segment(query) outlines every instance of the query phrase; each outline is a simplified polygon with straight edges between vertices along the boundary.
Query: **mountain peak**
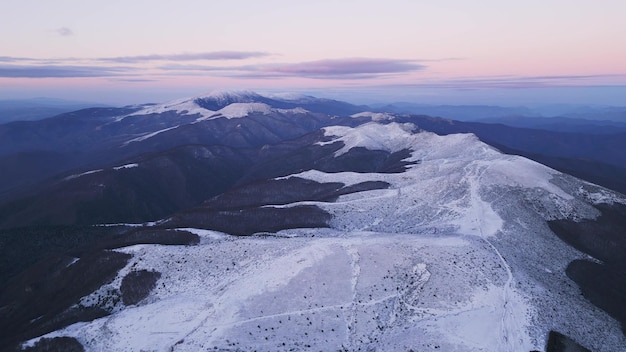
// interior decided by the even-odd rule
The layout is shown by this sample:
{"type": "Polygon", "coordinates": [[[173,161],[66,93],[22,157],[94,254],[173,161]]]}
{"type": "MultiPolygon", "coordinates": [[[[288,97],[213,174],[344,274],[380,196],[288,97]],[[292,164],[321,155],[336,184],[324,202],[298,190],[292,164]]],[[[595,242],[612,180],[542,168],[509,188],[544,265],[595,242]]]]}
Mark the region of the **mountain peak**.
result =
{"type": "Polygon", "coordinates": [[[281,92],[277,93],[265,93],[261,96],[268,98],[276,100],[283,101],[296,102],[294,101],[303,102],[319,100],[323,100],[324,99],[317,98],[312,96],[299,93],[291,92],[281,92]]]}
{"type": "Polygon", "coordinates": [[[232,103],[227,106],[219,110],[218,113],[222,116],[228,118],[239,118],[247,116],[252,113],[256,113],[267,114],[271,113],[272,109],[269,105],[262,103],[232,103]]]}
{"type": "Polygon", "coordinates": [[[419,137],[413,132],[419,129],[413,123],[406,123],[402,124],[398,123],[382,124],[371,122],[356,127],[336,126],[332,126],[323,128],[324,136],[333,138],[327,142],[319,142],[320,145],[330,144],[339,141],[344,142],[344,147],[335,152],[335,156],[339,156],[346,153],[351,149],[355,147],[361,147],[372,150],[383,150],[391,153],[414,147],[415,139],[419,137]]]}
{"type": "Polygon", "coordinates": [[[223,102],[229,101],[234,102],[249,102],[249,100],[257,99],[261,97],[258,93],[248,90],[214,90],[207,93],[196,96],[192,100],[201,99],[205,99],[223,102]]]}
{"type": "Polygon", "coordinates": [[[195,104],[208,110],[216,111],[234,103],[265,103],[264,98],[260,95],[251,91],[238,91],[217,90],[197,96],[191,99],[195,104]]]}
{"type": "MultiPolygon", "coordinates": [[[[330,115],[349,115],[364,111],[366,107],[353,105],[349,103],[328,99],[318,98],[297,93],[272,93],[262,94],[247,90],[215,90],[204,94],[174,100],[161,104],[147,105],[139,110],[127,115],[116,117],[115,121],[119,122],[129,116],[156,114],[162,114],[168,112],[175,112],[181,115],[199,115],[200,119],[206,120],[216,116],[216,113],[232,104],[258,104],[252,110],[258,112],[265,112],[266,108],[259,109],[260,104],[272,109],[285,110],[299,109],[300,113],[305,111],[330,115]]],[[[237,106],[232,108],[239,111],[236,115],[240,115],[241,106],[237,106]]]]}

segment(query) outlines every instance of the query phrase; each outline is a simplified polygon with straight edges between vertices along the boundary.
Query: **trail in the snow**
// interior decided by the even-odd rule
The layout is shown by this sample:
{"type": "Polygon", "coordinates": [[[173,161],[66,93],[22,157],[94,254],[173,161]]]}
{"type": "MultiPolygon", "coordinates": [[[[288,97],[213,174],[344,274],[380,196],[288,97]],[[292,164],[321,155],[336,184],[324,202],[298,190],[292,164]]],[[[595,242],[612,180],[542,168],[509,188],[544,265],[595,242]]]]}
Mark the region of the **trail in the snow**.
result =
{"type": "Polygon", "coordinates": [[[513,276],[510,267],[505,259],[498,250],[488,239],[484,239],[484,240],[499,258],[507,272],[507,280],[503,287],[502,294],[502,311],[500,327],[500,335],[501,345],[506,347],[508,351],[515,351],[516,346],[515,346],[510,334],[514,330],[509,326],[510,320],[508,309],[509,303],[509,297],[513,284],[513,276]]]}
{"type": "Polygon", "coordinates": [[[354,246],[351,246],[346,249],[351,259],[352,276],[351,279],[352,297],[352,301],[350,309],[349,320],[347,323],[348,331],[348,350],[355,350],[357,341],[356,334],[356,327],[357,311],[359,306],[357,297],[358,293],[357,289],[360,273],[361,275],[361,270],[359,262],[360,260],[360,255],[358,251],[354,246]]]}
{"type": "Polygon", "coordinates": [[[514,352],[518,346],[515,345],[514,339],[510,336],[516,327],[511,326],[511,320],[516,318],[508,315],[514,315],[509,310],[509,298],[513,283],[513,277],[511,269],[507,262],[498,249],[487,238],[483,230],[484,224],[484,209],[481,203],[482,201],[479,194],[480,180],[483,175],[489,166],[481,168],[477,165],[470,169],[468,164],[465,169],[468,176],[470,191],[470,204],[476,218],[475,220],[478,225],[480,236],[497,256],[500,260],[507,273],[507,280],[502,289],[502,311],[500,323],[500,333],[498,337],[501,347],[505,348],[505,351],[509,351],[514,352]]]}
{"type": "Polygon", "coordinates": [[[470,205],[468,210],[473,213],[475,225],[480,234],[480,236],[484,238],[486,234],[484,230],[485,226],[485,211],[479,191],[480,191],[480,179],[488,167],[480,167],[476,162],[472,162],[464,167],[469,189],[469,201],[470,205]]]}

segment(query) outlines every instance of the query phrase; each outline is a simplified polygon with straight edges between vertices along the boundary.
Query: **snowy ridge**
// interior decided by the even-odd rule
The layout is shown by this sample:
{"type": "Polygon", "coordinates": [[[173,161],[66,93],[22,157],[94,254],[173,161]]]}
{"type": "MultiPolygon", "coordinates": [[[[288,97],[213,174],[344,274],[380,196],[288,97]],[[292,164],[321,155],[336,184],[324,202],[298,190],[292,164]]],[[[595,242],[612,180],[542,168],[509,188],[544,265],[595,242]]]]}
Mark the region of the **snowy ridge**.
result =
{"type": "Polygon", "coordinates": [[[253,102],[262,96],[253,91],[241,90],[213,90],[213,91],[193,97],[191,100],[206,99],[224,103],[227,102],[233,103],[234,102],[242,103],[249,102],[253,102]]]}
{"type": "Polygon", "coordinates": [[[117,171],[118,170],[126,169],[135,168],[139,166],[137,163],[130,163],[132,164],[127,164],[112,168],[117,171]]]}
{"type": "Polygon", "coordinates": [[[87,175],[97,173],[103,171],[103,169],[98,169],[96,170],[92,170],[78,174],[68,176],[63,179],[65,181],[70,180],[87,175]]]}
{"type": "MultiPolygon", "coordinates": [[[[299,114],[310,113],[305,109],[299,107],[291,109],[276,109],[264,103],[259,102],[259,99],[264,97],[256,93],[247,91],[215,91],[210,93],[189,98],[184,98],[171,101],[163,104],[159,104],[145,107],[133,113],[116,118],[115,122],[122,121],[125,117],[156,114],[160,114],[168,112],[174,112],[180,115],[185,115],[189,116],[198,115],[197,122],[220,118],[241,118],[253,113],[269,114],[273,113],[290,114],[299,114]],[[198,103],[208,100],[225,106],[217,111],[210,110],[203,107],[198,103]]],[[[290,101],[290,99],[282,99],[285,101],[290,101]]]]}
{"type": "MultiPolygon", "coordinates": [[[[95,304],[107,292],[119,292],[122,278],[132,270],[153,270],[162,274],[153,291],[139,304],[128,306],[118,303],[112,315],[86,323],[78,323],[46,336],[73,336],[89,351],[112,350],[160,350],[183,351],[210,350],[359,350],[520,351],[543,350],[547,331],[560,330],[596,351],[614,351],[626,343],[619,324],[581,298],[579,289],[569,282],[563,271],[571,261],[584,256],[562,242],[548,227],[544,220],[594,218],[598,213],[588,202],[624,201],[612,193],[521,157],[502,154],[470,134],[440,135],[417,131],[415,124],[369,123],[355,127],[336,126],[324,128],[324,135],[332,139],[318,144],[345,143],[336,156],[358,147],[392,153],[409,149],[411,163],[403,173],[324,172],[312,170],[276,179],[299,177],[323,183],[340,182],[347,186],[369,181],[385,181],[390,187],[343,195],[333,202],[308,201],[277,206],[315,205],[332,215],[328,229],[296,229],[260,236],[237,237],[210,230],[189,228],[179,229],[201,236],[198,246],[136,245],[119,250],[134,256],[115,280],[84,300],[85,305],[95,304]],[[582,311],[592,318],[580,320],[582,311]]],[[[251,105],[239,105],[245,112],[251,105]]]]}
{"type": "Polygon", "coordinates": [[[363,117],[367,117],[371,118],[372,121],[390,121],[394,120],[395,116],[391,114],[387,113],[362,112],[354,114],[350,117],[356,118],[363,117]]]}
{"type": "Polygon", "coordinates": [[[413,124],[407,123],[405,124],[393,123],[386,125],[382,125],[375,123],[368,123],[354,128],[342,126],[334,126],[323,128],[325,137],[337,137],[331,141],[318,143],[318,145],[330,144],[339,141],[345,144],[343,148],[335,152],[335,157],[344,154],[354,147],[362,147],[371,150],[382,150],[393,153],[405,149],[410,148],[416,136],[410,132],[418,128],[413,124]]]}
{"type": "MultiPolygon", "coordinates": [[[[409,123],[405,124],[396,123],[380,124],[372,122],[355,127],[334,126],[324,128],[325,136],[334,137],[331,141],[317,143],[322,145],[341,141],[345,146],[336,152],[336,156],[342,155],[355,147],[363,147],[370,150],[382,150],[392,153],[406,149],[411,150],[411,156],[405,160],[436,165],[439,171],[452,170],[458,162],[471,163],[477,168],[489,170],[489,177],[481,178],[481,186],[492,186],[503,185],[529,188],[538,187],[565,199],[570,199],[574,197],[550,182],[554,175],[561,175],[561,173],[531,160],[521,157],[503,154],[492,147],[482,142],[474,134],[457,134],[442,136],[423,131],[415,133],[419,129],[414,125],[409,123]]],[[[368,175],[359,179],[376,178],[395,178],[391,175],[368,175]]],[[[466,175],[470,175],[470,169],[465,169],[466,175]]],[[[353,180],[342,180],[352,184],[353,180]]],[[[408,177],[405,172],[402,178],[408,177]]],[[[311,173],[317,173],[314,169],[311,173]]],[[[411,183],[418,181],[414,179],[411,183]]]]}
{"type": "Polygon", "coordinates": [[[116,121],[120,121],[125,118],[130,116],[134,116],[155,114],[159,114],[167,112],[175,112],[181,115],[200,115],[198,119],[207,119],[217,114],[217,112],[206,109],[200,106],[196,101],[206,99],[222,103],[246,103],[253,102],[261,96],[253,92],[245,91],[213,91],[209,93],[189,98],[183,98],[174,100],[161,104],[146,107],[133,113],[117,118],[116,121]]]}
{"type": "Polygon", "coordinates": [[[390,189],[369,191],[343,196],[335,203],[320,203],[319,206],[335,215],[333,222],[341,228],[354,228],[371,231],[415,232],[424,227],[446,227],[462,233],[485,237],[495,236],[501,229],[504,222],[494,210],[490,202],[483,199],[483,195],[486,190],[499,187],[537,188],[553,196],[545,206],[554,209],[554,214],[566,219],[575,209],[569,203],[574,197],[549,181],[559,172],[540,164],[521,157],[502,154],[480,141],[473,134],[463,134],[440,136],[430,132],[410,133],[414,126],[395,123],[384,125],[369,123],[354,128],[344,127],[325,128],[326,135],[339,137],[329,142],[342,141],[346,145],[335,153],[341,155],[356,147],[393,152],[405,149],[411,150],[411,156],[405,160],[420,163],[410,166],[406,172],[395,174],[368,174],[348,172],[340,173],[326,173],[313,170],[294,175],[320,182],[341,182],[348,185],[369,181],[385,181],[392,185],[390,189]],[[409,222],[402,220],[408,217],[414,220],[409,222]]]}
{"type": "Polygon", "coordinates": [[[260,95],[268,98],[277,100],[286,101],[290,101],[303,102],[316,100],[317,98],[310,96],[298,93],[288,92],[283,93],[260,93],[260,95]]]}
{"type": "Polygon", "coordinates": [[[210,120],[220,118],[226,118],[230,119],[237,118],[242,118],[252,114],[259,114],[268,115],[273,113],[286,114],[305,114],[310,112],[302,108],[286,109],[278,109],[272,108],[268,105],[263,103],[233,103],[221,109],[213,115],[196,119],[195,122],[210,120]]]}
{"type": "Polygon", "coordinates": [[[288,109],[272,109],[275,111],[282,114],[307,114],[311,112],[301,107],[296,107],[298,108],[288,109]]]}
{"type": "Polygon", "coordinates": [[[179,125],[167,128],[150,133],[148,133],[142,136],[126,141],[122,146],[125,146],[131,143],[136,142],[143,141],[147,139],[151,138],[161,133],[180,127],[180,125],[179,125]]]}
{"type": "Polygon", "coordinates": [[[184,99],[179,99],[162,104],[146,107],[133,113],[116,118],[115,122],[118,122],[129,116],[135,116],[155,114],[161,114],[167,112],[175,112],[182,115],[200,115],[200,117],[209,117],[215,114],[215,112],[203,108],[196,103],[195,103],[193,98],[182,98],[184,99]]]}
{"type": "Polygon", "coordinates": [[[274,110],[268,105],[263,103],[232,103],[216,112],[216,116],[219,116],[229,118],[239,118],[247,116],[252,113],[269,114],[274,110]]]}
{"type": "Polygon", "coordinates": [[[585,181],[584,185],[580,186],[578,190],[577,194],[583,197],[594,204],[613,204],[615,203],[626,204],[626,197],[620,195],[614,192],[608,191],[608,190],[591,183],[585,181]]]}
{"type": "MultiPolygon", "coordinates": [[[[92,170],[88,171],[78,174],[68,176],[63,179],[63,181],[66,181],[78,178],[84,176],[101,172],[105,170],[106,169],[98,169],[96,170],[92,170]]],[[[111,168],[116,171],[138,167],[139,165],[135,163],[131,163],[133,164],[128,164],[115,167],[111,168]]]]}

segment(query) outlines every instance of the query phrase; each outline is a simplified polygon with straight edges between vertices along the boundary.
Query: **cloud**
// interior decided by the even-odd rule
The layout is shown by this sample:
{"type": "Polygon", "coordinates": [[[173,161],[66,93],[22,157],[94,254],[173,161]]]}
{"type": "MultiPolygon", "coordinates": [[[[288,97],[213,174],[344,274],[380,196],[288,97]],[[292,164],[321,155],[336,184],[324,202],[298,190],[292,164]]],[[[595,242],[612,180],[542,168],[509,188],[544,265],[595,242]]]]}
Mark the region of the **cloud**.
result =
{"type": "Polygon", "coordinates": [[[270,53],[262,52],[229,51],[218,51],[216,52],[194,53],[176,54],[164,55],[158,54],[120,57],[98,58],[94,60],[101,61],[123,63],[139,63],[153,61],[188,61],[211,60],[241,60],[251,58],[265,57],[271,55],[270,53]]]}
{"type": "Polygon", "coordinates": [[[335,59],[321,60],[290,64],[283,64],[259,66],[257,72],[262,76],[266,74],[270,75],[288,77],[301,77],[326,79],[333,78],[366,78],[384,75],[410,72],[426,69],[425,65],[417,64],[409,60],[385,59],[357,58],[348,58],[346,59],[335,59]]]}
{"type": "Polygon", "coordinates": [[[245,79],[269,79],[302,78],[334,80],[360,80],[393,76],[424,70],[428,67],[419,60],[394,59],[390,58],[349,58],[308,61],[293,63],[265,63],[245,65],[209,65],[207,60],[238,60],[268,56],[266,52],[223,51],[179,54],[158,54],[134,56],[99,58],[67,58],[45,59],[0,56],[0,63],[6,63],[0,66],[0,77],[22,78],[75,77],[99,77],[116,76],[120,78],[143,76],[152,75],[151,79],[160,76],[185,76],[203,74],[209,76],[227,77],[245,79]],[[159,66],[141,65],[153,61],[162,61],[159,66]]]}
{"type": "Polygon", "coordinates": [[[155,79],[151,79],[137,78],[113,78],[112,80],[120,82],[138,83],[151,82],[156,82],[159,80],[155,79]]]}
{"type": "Polygon", "coordinates": [[[58,78],[81,77],[131,76],[145,74],[150,70],[150,74],[168,74],[162,70],[156,72],[148,67],[141,65],[151,61],[180,62],[206,60],[239,60],[258,57],[269,56],[270,53],[245,51],[217,51],[213,52],[178,54],[161,55],[155,54],[149,55],[118,57],[84,58],[71,57],[47,59],[22,57],[0,56],[0,69],[0,77],[9,78],[49,78],[54,77],[58,78]],[[127,66],[119,66],[123,64],[127,66]]]}
{"type": "Polygon", "coordinates": [[[499,89],[503,88],[514,89],[552,87],[560,87],[584,85],[586,86],[599,84],[605,86],[607,81],[626,82],[626,75],[622,74],[599,74],[597,75],[559,75],[537,76],[504,76],[476,77],[452,79],[436,79],[397,85],[397,87],[434,88],[459,89],[499,89]]]}
{"type": "Polygon", "coordinates": [[[215,52],[194,53],[174,54],[157,54],[130,56],[112,57],[80,58],[72,57],[45,59],[20,57],[0,56],[0,62],[6,62],[27,61],[34,64],[40,64],[50,62],[60,62],[70,64],[80,62],[101,62],[114,63],[139,64],[154,61],[168,61],[175,62],[196,61],[209,60],[213,61],[220,60],[239,60],[263,57],[272,55],[272,53],[251,51],[217,51],[215,52]]]}
{"type": "Polygon", "coordinates": [[[5,78],[74,78],[97,77],[104,77],[115,76],[124,74],[127,69],[119,67],[113,68],[109,67],[87,66],[71,66],[49,65],[35,65],[31,66],[23,65],[0,65],[0,77],[5,78]]]}
{"type": "Polygon", "coordinates": [[[61,36],[71,36],[74,34],[72,30],[70,28],[66,27],[60,27],[55,30],[57,34],[58,34],[61,36]]]}
{"type": "Polygon", "coordinates": [[[78,61],[78,59],[74,58],[50,59],[44,59],[24,57],[4,56],[0,56],[0,62],[12,63],[13,62],[19,62],[25,64],[31,64],[40,65],[52,62],[63,62],[68,64],[74,61],[78,61]]]}
{"type": "Polygon", "coordinates": [[[0,62],[15,62],[19,60],[18,58],[2,56],[0,56],[0,62]]]}
{"type": "Polygon", "coordinates": [[[364,79],[417,71],[427,69],[426,65],[418,64],[413,60],[409,60],[377,58],[346,58],[344,59],[334,59],[320,60],[296,63],[282,63],[225,67],[217,66],[191,65],[171,65],[161,66],[160,69],[167,71],[193,71],[218,72],[222,75],[243,78],[284,78],[293,77],[323,79],[364,79]]]}

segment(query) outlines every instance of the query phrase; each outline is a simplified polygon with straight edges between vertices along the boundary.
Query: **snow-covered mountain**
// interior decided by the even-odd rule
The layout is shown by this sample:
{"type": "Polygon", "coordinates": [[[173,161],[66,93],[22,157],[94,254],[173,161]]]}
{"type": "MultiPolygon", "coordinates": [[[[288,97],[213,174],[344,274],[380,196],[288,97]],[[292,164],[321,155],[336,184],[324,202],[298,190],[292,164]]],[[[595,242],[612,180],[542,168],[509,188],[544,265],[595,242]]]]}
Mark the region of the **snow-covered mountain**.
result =
{"type": "Polygon", "coordinates": [[[172,101],[162,104],[148,105],[137,111],[128,115],[122,115],[115,120],[120,121],[129,116],[134,116],[160,114],[168,112],[173,112],[179,115],[198,115],[196,122],[223,117],[228,118],[239,118],[247,116],[254,113],[269,114],[273,112],[277,112],[288,113],[293,111],[295,113],[306,113],[307,111],[301,107],[292,109],[279,109],[273,108],[266,103],[273,103],[271,98],[268,98],[253,92],[240,92],[217,91],[206,94],[190,98],[185,98],[172,101]]]}
{"type": "Polygon", "coordinates": [[[49,178],[57,176],[65,177],[128,162],[143,154],[164,151],[189,144],[255,148],[265,144],[272,144],[299,137],[325,126],[336,125],[355,125],[371,119],[382,121],[391,120],[416,123],[422,128],[439,134],[462,133],[474,133],[482,140],[508,153],[523,155],[567,173],[621,192],[626,192],[626,159],[620,151],[626,148],[626,138],[618,133],[601,135],[534,130],[491,124],[461,122],[415,115],[392,116],[389,112],[368,113],[373,109],[330,99],[324,99],[298,94],[260,94],[248,91],[216,91],[159,104],[134,105],[121,108],[91,108],[64,114],[40,121],[23,121],[0,125],[0,203],[30,194],[49,178]]]}
{"type": "MultiPolygon", "coordinates": [[[[118,351],[160,350],[183,351],[214,350],[301,351],[305,350],[464,351],[521,351],[544,350],[555,331],[594,351],[616,351],[626,348],[626,338],[622,332],[623,307],[601,303],[619,299],[625,285],[611,276],[624,258],[623,221],[626,197],[518,156],[503,154],[470,134],[435,135],[414,124],[393,122],[394,115],[364,114],[347,117],[351,124],[328,126],[293,140],[261,147],[252,159],[256,162],[237,183],[198,205],[174,213],[155,222],[137,225],[114,241],[96,245],[88,252],[58,259],[56,267],[37,270],[15,283],[8,293],[15,294],[9,316],[27,346],[83,347],[87,351],[113,350],[118,351]],[[594,246],[594,225],[602,226],[603,244],[594,246]],[[34,304],[48,297],[51,309],[34,304]],[[70,286],[88,275],[90,284],[70,286]],[[594,273],[579,269],[582,264],[596,268],[594,273]],[[66,300],[52,294],[65,291],[66,300]],[[567,227],[571,237],[557,229],[567,227]]],[[[113,166],[111,173],[141,172],[141,162],[113,166]]],[[[92,178],[92,186],[106,170],[97,170],[63,182],[92,178]]],[[[264,113],[255,107],[248,116],[264,113]]]]}
{"type": "Polygon", "coordinates": [[[160,152],[191,144],[244,148],[253,148],[299,137],[325,126],[345,123],[340,120],[351,120],[348,115],[361,111],[360,107],[339,101],[297,96],[268,97],[250,92],[227,92],[219,91],[188,98],[184,98],[162,104],[140,105],[117,108],[95,108],[76,111],[40,121],[18,122],[0,126],[0,167],[7,171],[0,174],[0,202],[30,193],[47,179],[68,172],[64,177],[122,163],[148,153],[160,152]]]}
{"type": "MultiPolygon", "coordinates": [[[[128,116],[158,114],[169,112],[174,112],[184,115],[200,115],[200,119],[204,120],[221,116],[229,118],[242,117],[255,112],[268,114],[275,109],[287,111],[294,109],[301,113],[305,112],[307,107],[314,111],[332,115],[337,113],[344,114],[348,111],[361,111],[360,107],[333,100],[316,98],[311,96],[291,94],[269,94],[263,95],[249,91],[213,91],[209,93],[189,98],[184,98],[168,102],[163,104],[149,105],[128,116]],[[337,112],[337,109],[346,110],[337,112]]],[[[120,116],[119,121],[127,116],[120,116]]]]}

